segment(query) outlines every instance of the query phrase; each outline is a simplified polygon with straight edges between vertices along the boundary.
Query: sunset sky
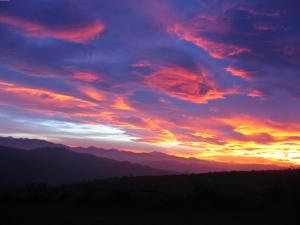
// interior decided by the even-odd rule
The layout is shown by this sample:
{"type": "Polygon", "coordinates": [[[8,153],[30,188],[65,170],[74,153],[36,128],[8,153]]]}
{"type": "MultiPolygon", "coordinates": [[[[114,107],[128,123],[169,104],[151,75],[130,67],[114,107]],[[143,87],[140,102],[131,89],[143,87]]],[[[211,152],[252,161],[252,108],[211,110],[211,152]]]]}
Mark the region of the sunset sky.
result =
{"type": "Polygon", "coordinates": [[[227,162],[294,164],[300,164],[300,4],[297,0],[223,0],[78,0],[12,0],[0,2],[0,135],[43,139],[75,146],[93,146],[139,151],[159,151],[186,157],[195,157],[227,162]]]}

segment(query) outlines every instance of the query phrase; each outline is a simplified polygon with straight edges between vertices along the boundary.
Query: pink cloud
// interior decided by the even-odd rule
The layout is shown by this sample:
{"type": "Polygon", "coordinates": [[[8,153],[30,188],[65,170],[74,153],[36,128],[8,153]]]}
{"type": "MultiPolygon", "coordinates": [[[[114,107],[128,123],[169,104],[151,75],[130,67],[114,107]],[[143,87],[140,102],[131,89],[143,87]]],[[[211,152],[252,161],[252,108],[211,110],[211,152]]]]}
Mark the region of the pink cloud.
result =
{"type": "Polygon", "coordinates": [[[164,68],[155,72],[146,78],[145,82],[151,87],[159,89],[162,92],[173,97],[192,102],[197,103],[207,103],[208,100],[224,98],[224,95],[228,93],[216,89],[210,81],[202,74],[196,74],[186,70],[179,68],[164,68]]]}
{"type": "Polygon", "coordinates": [[[257,90],[253,90],[251,91],[246,95],[250,97],[254,97],[265,98],[266,97],[265,93],[261,92],[263,91],[257,90]]]}
{"type": "Polygon", "coordinates": [[[208,32],[219,33],[225,33],[227,30],[227,28],[223,28],[215,21],[204,19],[200,16],[200,21],[198,18],[197,20],[193,19],[189,21],[181,23],[176,23],[174,27],[170,27],[168,30],[176,35],[181,39],[190,42],[206,51],[211,57],[219,59],[227,57],[230,57],[244,53],[250,52],[250,50],[246,48],[237,45],[220,42],[215,41],[207,38],[203,34],[208,32]]]}
{"type": "Polygon", "coordinates": [[[0,15],[0,23],[6,24],[10,26],[14,27],[23,33],[28,36],[40,38],[54,38],[72,42],[80,43],[84,43],[92,40],[97,37],[97,35],[101,33],[104,29],[104,25],[100,22],[96,22],[82,26],[74,26],[70,27],[58,28],[48,27],[45,25],[19,18],[7,15],[0,15]]]}
{"type": "Polygon", "coordinates": [[[246,71],[241,69],[237,69],[233,67],[229,66],[224,69],[229,72],[234,76],[240,77],[247,80],[251,80],[252,78],[250,74],[248,74],[250,73],[246,71]]]}
{"type": "Polygon", "coordinates": [[[74,72],[71,76],[75,79],[87,82],[91,82],[99,80],[99,76],[96,73],[87,71],[77,71],[79,72],[74,72]]]}

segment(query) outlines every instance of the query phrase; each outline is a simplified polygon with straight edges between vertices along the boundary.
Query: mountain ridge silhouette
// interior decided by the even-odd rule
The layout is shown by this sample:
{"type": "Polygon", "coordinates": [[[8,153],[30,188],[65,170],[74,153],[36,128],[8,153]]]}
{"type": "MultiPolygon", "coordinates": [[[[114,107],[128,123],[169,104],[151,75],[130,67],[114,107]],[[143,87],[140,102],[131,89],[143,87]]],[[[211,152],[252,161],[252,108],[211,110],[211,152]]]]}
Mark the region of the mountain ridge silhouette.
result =
{"type": "Polygon", "coordinates": [[[140,153],[136,153],[128,151],[124,151],[116,149],[108,149],[91,146],[87,147],[72,147],[43,140],[35,139],[23,139],[8,137],[0,137],[0,145],[5,146],[28,150],[43,147],[65,148],[75,152],[88,154],[121,162],[125,161],[133,163],[136,163],[156,169],[161,170],[173,171],[177,173],[204,173],[209,172],[232,171],[239,171],[284,169],[284,167],[272,164],[248,164],[230,163],[226,163],[209,160],[205,160],[192,157],[188,158],[180,157],[156,151],[140,153]]]}

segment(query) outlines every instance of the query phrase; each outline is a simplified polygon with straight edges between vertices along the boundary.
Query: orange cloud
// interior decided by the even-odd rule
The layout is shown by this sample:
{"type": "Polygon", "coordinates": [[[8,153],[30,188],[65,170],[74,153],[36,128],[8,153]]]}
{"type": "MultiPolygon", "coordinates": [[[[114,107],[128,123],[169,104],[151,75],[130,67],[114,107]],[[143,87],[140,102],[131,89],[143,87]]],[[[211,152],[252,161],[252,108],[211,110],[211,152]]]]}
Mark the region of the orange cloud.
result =
{"type": "Polygon", "coordinates": [[[100,22],[96,22],[83,26],[76,25],[74,26],[59,28],[48,27],[42,24],[36,23],[23,19],[7,15],[0,15],[0,23],[6,24],[12,26],[16,28],[28,36],[42,38],[54,38],[72,42],[83,43],[90,41],[95,38],[104,30],[104,25],[100,22]]]}
{"type": "Polygon", "coordinates": [[[300,124],[290,123],[285,122],[285,123],[276,122],[268,119],[260,119],[252,117],[246,116],[236,116],[236,117],[220,119],[218,119],[226,124],[233,126],[235,130],[236,131],[243,134],[248,135],[263,133],[267,133],[272,134],[272,136],[279,138],[282,138],[291,136],[295,136],[295,137],[300,135],[300,124]]]}
{"type": "Polygon", "coordinates": [[[122,110],[131,111],[135,111],[135,109],[127,103],[125,99],[124,98],[119,96],[119,97],[116,98],[113,105],[111,106],[115,109],[122,110]]]}
{"type": "Polygon", "coordinates": [[[114,124],[136,130],[147,129],[148,125],[148,123],[145,119],[133,116],[129,116],[131,117],[117,117],[110,119],[112,120],[114,124]]]}
{"type": "Polygon", "coordinates": [[[243,163],[271,163],[281,165],[285,165],[300,164],[300,138],[298,138],[300,133],[300,124],[286,124],[258,118],[246,116],[239,117],[223,118],[212,118],[204,120],[200,120],[191,118],[181,121],[168,121],[153,117],[148,120],[143,119],[142,123],[135,120],[129,120],[123,121],[123,125],[127,126],[133,121],[135,125],[130,128],[141,130],[141,132],[130,131],[130,134],[140,138],[136,141],[162,145],[171,148],[176,148],[176,155],[185,156],[185,150],[194,152],[188,156],[198,157],[204,159],[210,159],[228,162],[243,163]],[[229,132],[227,127],[223,132],[220,128],[226,126],[231,126],[234,132],[229,132]]]}
{"type": "Polygon", "coordinates": [[[179,68],[164,68],[152,74],[146,78],[145,82],[151,87],[159,89],[162,92],[173,97],[192,102],[197,103],[207,103],[208,100],[224,98],[225,92],[220,91],[213,88],[209,81],[201,74],[195,74],[186,70],[179,68]]]}
{"type": "Polygon", "coordinates": [[[112,116],[109,120],[113,125],[119,126],[127,130],[127,134],[136,137],[136,141],[145,143],[168,146],[169,145],[174,146],[179,144],[176,135],[170,130],[174,125],[165,120],[159,119],[161,118],[151,116],[139,111],[134,111],[134,115],[128,116],[120,116],[123,114],[116,114],[112,116]]]}
{"type": "Polygon", "coordinates": [[[237,69],[233,67],[229,67],[231,66],[227,67],[224,69],[232,74],[232,75],[240,77],[247,80],[251,80],[252,79],[250,74],[246,71],[241,69],[237,69]]]}
{"type": "Polygon", "coordinates": [[[81,87],[79,88],[82,93],[83,93],[87,96],[95,100],[99,101],[103,101],[105,99],[104,94],[100,91],[94,88],[90,87],[81,87]]]}
{"type": "Polygon", "coordinates": [[[47,110],[52,109],[62,110],[70,108],[81,108],[92,107],[96,105],[91,102],[75,97],[58,93],[40,89],[25,87],[21,87],[17,85],[13,85],[15,86],[10,86],[1,88],[0,92],[2,97],[1,101],[7,104],[12,104],[24,107],[28,109],[43,109],[47,110]]]}
{"type": "Polygon", "coordinates": [[[96,81],[100,79],[97,74],[93,72],[83,71],[80,71],[73,73],[71,76],[75,79],[83,81],[90,82],[96,81]]]}
{"type": "Polygon", "coordinates": [[[250,50],[236,45],[213,41],[201,35],[201,29],[199,30],[198,26],[193,22],[191,23],[177,23],[173,28],[169,28],[169,31],[177,35],[177,36],[183,40],[188,41],[201,48],[207,52],[211,57],[219,59],[226,57],[229,57],[237,55],[248,52],[250,52],[250,50]]]}

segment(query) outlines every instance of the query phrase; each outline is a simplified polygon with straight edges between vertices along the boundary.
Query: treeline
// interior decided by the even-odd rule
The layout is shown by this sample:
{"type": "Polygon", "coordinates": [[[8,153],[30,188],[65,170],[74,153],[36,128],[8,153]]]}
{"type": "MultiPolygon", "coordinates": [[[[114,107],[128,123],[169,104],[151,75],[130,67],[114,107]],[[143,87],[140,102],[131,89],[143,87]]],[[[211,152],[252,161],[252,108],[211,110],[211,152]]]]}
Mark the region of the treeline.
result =
{"type": "Polygon", "coordinates": [[[77,205],[87,205],[109,207],[109,206],[116,207],[136,207],[151,208],[155,207],[164,208],[179,208],[209,210],[291,210],[297,209],[300,201],[300,170],[286,170],[284,171],[256,172],[236,172],[214,173],[195,175],[185,175],[154,177],[130,177],[109,179],[56,187],[49,186],[48,184],[42,183],[29,184],[21,188],[2,189],[0,192],[0,204],[31,204],[35,205],[46,204],[77,205]]]}

